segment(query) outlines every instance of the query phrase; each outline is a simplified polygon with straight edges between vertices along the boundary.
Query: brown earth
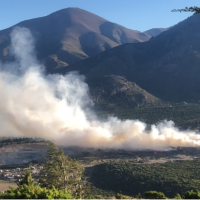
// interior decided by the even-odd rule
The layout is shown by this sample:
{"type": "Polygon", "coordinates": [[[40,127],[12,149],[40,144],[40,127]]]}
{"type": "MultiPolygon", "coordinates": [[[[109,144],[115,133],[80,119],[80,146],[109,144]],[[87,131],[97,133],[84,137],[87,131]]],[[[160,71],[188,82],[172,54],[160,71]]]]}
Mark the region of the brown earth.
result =
{"type": "Polygon", "coordinates": [[[10,186],[12,186],[16,188],[17,188],[17,184],[15,180],[0,180],[0,191],[4,191],[8,190],[10,186]]]}

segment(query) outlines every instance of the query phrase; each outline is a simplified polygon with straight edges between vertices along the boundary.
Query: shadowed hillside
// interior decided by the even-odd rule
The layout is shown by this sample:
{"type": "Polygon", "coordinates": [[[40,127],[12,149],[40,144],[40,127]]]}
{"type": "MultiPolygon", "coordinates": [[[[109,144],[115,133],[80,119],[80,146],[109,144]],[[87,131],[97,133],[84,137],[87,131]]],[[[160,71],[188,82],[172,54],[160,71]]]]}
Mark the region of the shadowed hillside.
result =
{"type": "Polygon", "coordinates": [[[147,92],[141,88],[133,82],[127,81],[124,77],[111,75],[112,76],[94,77],[90,78],[86,81],[90,87],[90,92],[94,102],[99,106],[102,108],[117,108],[115,107],[130,108],[139,107],[151,105],[157,105],[161,104],[161,100],[160,100],[147,92]]]}
{"type": "Polygon", "coordinates": [[[194,15],[174,26],[167,31],[165,31],[156,37],[149,40],[148,42],[122,45],[101,53],[93,57],[80,62],[65,69],[58,70],[55,72],[65,74],[67,71],[76,70],[90,78],[95,75],[115,75],[124,76],[127,80],[132,81],[151,94],[165,101],[182,102],[184,101],[189,102],[200,102],[200,21],[200,15],[194,15]]]}

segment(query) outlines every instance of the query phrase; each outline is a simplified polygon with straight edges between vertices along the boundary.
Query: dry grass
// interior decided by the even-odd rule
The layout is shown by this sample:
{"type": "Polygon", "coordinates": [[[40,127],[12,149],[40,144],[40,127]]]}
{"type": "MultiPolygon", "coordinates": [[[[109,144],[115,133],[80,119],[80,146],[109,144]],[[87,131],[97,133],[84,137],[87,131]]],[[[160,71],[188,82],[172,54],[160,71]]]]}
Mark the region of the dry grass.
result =
{"type": "Polygon", "coordinates": [[[0,180],[0,191],[5,191],[9,189],[9,186],[12,186],[16,188],[17,186],[16,181],[14,180],[0,180]]]}

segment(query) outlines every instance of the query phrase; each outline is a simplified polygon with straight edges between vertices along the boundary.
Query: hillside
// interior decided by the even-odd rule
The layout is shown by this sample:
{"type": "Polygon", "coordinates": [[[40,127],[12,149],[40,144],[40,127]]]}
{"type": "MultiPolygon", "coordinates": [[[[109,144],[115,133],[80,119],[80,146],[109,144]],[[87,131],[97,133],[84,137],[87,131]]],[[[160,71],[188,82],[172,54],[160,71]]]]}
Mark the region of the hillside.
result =
{"type": "Polygon", "coordinates": [[[15,25],[7,29],[0,31],[0,61],[6,61],[14,59],[7,53],[10,45],[10,33],[15,26],[26,27],[30,29],[36,41],[36,51],[38,59],[44,62],[48,72],[52,71],[53,69],[70,65],[88,57],[93,56],[103,51],[107,50],[125,43],[134,43],[148,41],[150,37],[144,33],[128,29],[120,25],[111,22],[87,11],[77,8],[68,8],[53,13],[47,16],[29,20],[26,20],[15,25]]]}
{"type": "Polygon", "coordinates": [[[199,188],[198,184],[200,176],[199,175],[199,158],[191,161],[177,161],[164,163],[144,164],[134,164],[130,162],[120,161],[122,162],[113,162],[100,164],[95,166],[93,172],[91,180],[94,185],[98,188],[108,191],[112,191],[116,193],[120,191],[121,193],[126,195],[135,196],[139,193],[143,195],[144,191],[156,191],[163,192],[167,197],[172,198],[178,193],[184,195],[186,191],[192,190],[197,191],[199,188]]]}
{"type": "Polygon", "coordinates": [[[149,40],[148,42],[131,44],[124,44],[77,63],[65,69],[56,70],[55,72],[64,74],[69,71],[76,70],[90,78],[95,75],[115,75],[124,76],[127,80],[132,81],[151,94],[165,101],[180,102],[200,102],[200,25],[200,15],[194,15],[179,23],[168,30],[163,32],[156,37],[149,40]]]}
{"type": "Polygon", "coordinates": [[[97,106],[101,107],[101,109],[106,109],[117,108],[132,108],[153,105],[157,105],[161,104],[161,100],[160,100],[147,92],[141,88],[133,82],[127,81],[124,77],[111,75],[112,76],[102,76],[92,77],[86,80],[88,84],[90,87],[90,91],[92,98],[96,105],[97,106]]]}

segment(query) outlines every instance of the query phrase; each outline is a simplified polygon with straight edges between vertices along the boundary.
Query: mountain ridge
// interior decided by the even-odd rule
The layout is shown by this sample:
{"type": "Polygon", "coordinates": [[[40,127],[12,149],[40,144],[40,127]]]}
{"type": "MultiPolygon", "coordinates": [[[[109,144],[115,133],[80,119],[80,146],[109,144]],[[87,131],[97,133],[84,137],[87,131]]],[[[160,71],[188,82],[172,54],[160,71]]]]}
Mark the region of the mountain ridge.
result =
{"type": "Polygon", "coordinates": [[[162,32],[160,35],[151,38],[148,42],[140,43],[125,44],[121,45],[79,62],[71,66],[67,69],[56,70],[55,72],[63,74],[71,70],[76,70],[88,77],[93,76],[96,74],[101,75],[113,75],[124,76],[128,81],[132,81],[151,94],[165,101],[180,102],[186,101],[187,102],[199,102],[200,98],[200,74],[200,29],[199,22],[200,24],[200,15],[194,15],[172,27],[167,31],[162,32]]]}
{"type": "Polygon", "coordinates": [[[14,59],[9,57],[8,50],[10,43],[10,33],[15,26],[25,27],[30,29],[36,41],[36,50],[38,59],[44,62],[48,72],[49,72],[56,68],[68,66],[86,58],[93,56],[103,51],[107,50],[125,43],[136,42],[143,42],[149,40],[150,36],[138,31],[131,30],[105,19],[87,11],[77,8],[67,8],[55,12],[43,17],[33,19],[25,20],[9,28],[0,31],[0,59],[3,61],[8,61],[14,59]]]}

